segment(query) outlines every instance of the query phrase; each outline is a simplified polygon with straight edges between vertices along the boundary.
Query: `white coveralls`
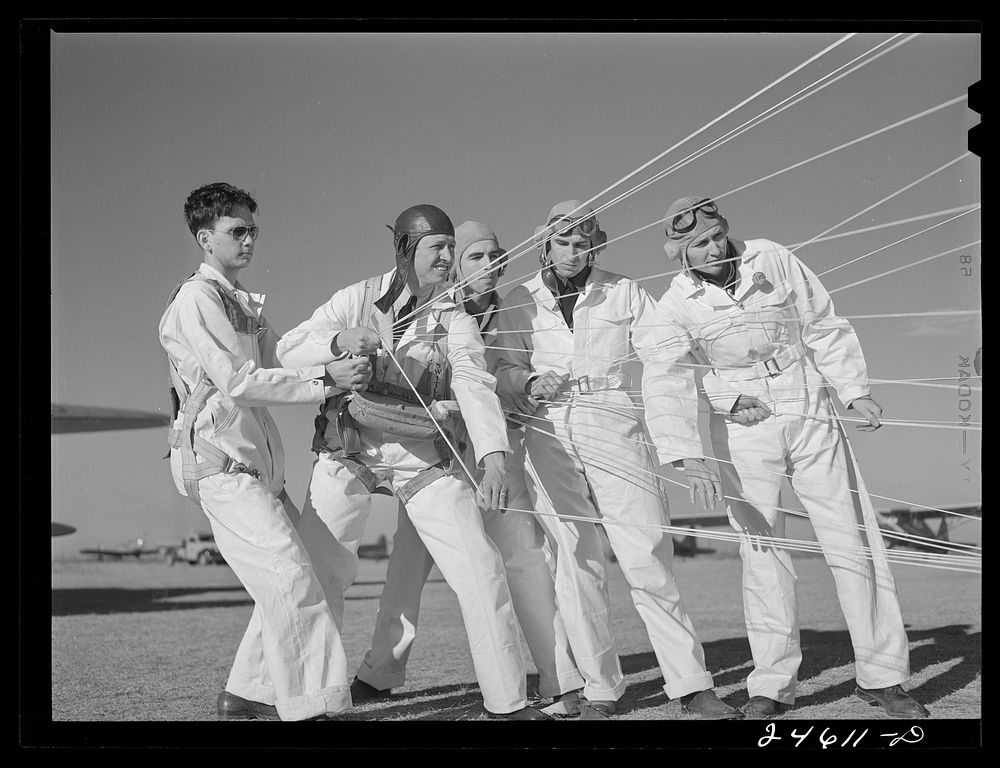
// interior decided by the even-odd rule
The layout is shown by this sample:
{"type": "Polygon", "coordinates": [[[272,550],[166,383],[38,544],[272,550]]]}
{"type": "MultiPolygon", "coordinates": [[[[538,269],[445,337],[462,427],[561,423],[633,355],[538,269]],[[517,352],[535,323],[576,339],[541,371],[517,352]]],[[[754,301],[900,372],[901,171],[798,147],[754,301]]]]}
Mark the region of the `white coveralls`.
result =
{"type": "MultiPolygon", "coordinates": [[[[220,551],[256,603],[225,688],[238,696],[276,706],[281,720],[299,720],[345,709],[350,703],[349,688],[344,682],[345,668],[335,664],[344,655],[339,631],[306,545],[314,533],[307,525],[297,527],[299,512],[284,492],[284,454],[278,430],[266,408],[271,405],[321,403],[328,393],[323,384],[324,369],[321,365],[289,369],[278,367],[274,354],[277,337],[261,315],[264,297],[230,284],[218,271],[203,263],[199,270],[201,278],[186,281],[164,313],[159,326],[159,340],[189,393],[206,377],[215,388],[195,421],[195,434],[260,475],[243,472],[213,474],[197,482],[201,506],[207,516],[220,551]],[[247,314],[263,326],[256,336],[236,332],[216,289],[204,279],[216,280],[247,314]]],[[[179,492],[186,497],[180,448],[171,448],[171,472],[179,492]]],[[[180,429],[183,417],[179,414],[173,428],[180,429]]]]}
{"type": "MultiPolygon", "coordinates": [[[[531,512],[489,510],[483,513],[484,528],[502,555],[515,612],[539,675],[539,695],[548,698],[582,688],[584,682],[572,658],[564,623],[557,611],[552,567],[544,548],[544,535],[531,512]]],[[[405,513],[401,509],[371,645],[357,673],[359,679],[380,690],[398,687],[405,682],[405,668],[415,635],[422,588],[434,563],[405,513]]],[[[507,506],[512,510],[531,510],[531,502],[524,479],[523,433],[508,422],[507,436],[512,450],[505,461],[508,492],[507,506]]],[[[489,347],[498,346],[496,329],[499,307],[494,307],[478,321],[490,369],[495,370],[497,352],[489,347]]],[[[470,451],[464,459],[468,468],[476,474],[470,451]]]]}
{"type": "MultiPolygon", "coordinates": [[[[446,475],[417,491],[405,505],[410,520],[459,601],[486,710],[500,714],[526,707],[526,680],[516,621],[499,551],[486,535],[473,488],[459,476],[446,475]]],[[[430,368],[445,376],[450,368],[451,388],[463,414],[477,460],[494,451],[509,452],[503,417],[495,392],[495,379],[487,370],[481,340],[475,322],[447,296],[442,296],[431,306],[420,311],[399,340],[394,353],[415,385],[430,368]],[[433,341],[443,325],[448,330],[437,342],[433,341]]],[[[340,591],[341,600],[333,605],[336,622],[342,626],[344,592],[355,579],[358,565],[357,551],[371,507],[371,493],[351,470],[322,450],[314,467],[302,518],[318,515],[328,529],[325,556],[332,567],[333,589],[340,591]]],[[[278,355],[285,365],[325,365],[334,359],[329,346],[339,331],[368,324],[361,319],[365,290],[364,281],[340,291],[279,342],[278,355]]],[[[399,488],[423,470],[441,462],[434,442],[410,440],[360,427],[362,451],[357,457],[380,482],[399,488]]],[[[393,318],[373,310],[384,344],[392,344],[392,322],[411,295],[406,289],[393,305],[393,318]]],[[[380,379],[402,387],[410,386],[381,349],[379,356],[380,379]]],[[[339,446],[335,413],[330,412],[324,439],[331,450],[339,446]]],[[[378,296],[388,288],[392,272],[382,275],[378,296]]]]}
{"type": "MultiPolygon", "coordinates": [[[[867,370],[859,340],[849,322],[835,315],[832,301],[816,276],[785,247],[765,239],[747,240],[739,265],[740,283],[733,298],[725,290],[687,272],[675,277],[660,303],[673,322],[687,329],[694,341],[693,361],[704,376],[701,387],[712,405],[711,434],[726,497],[736,497],[727,507],[732,525],[741,530],[733,515],[734,505],[749,505],[757,509],[772,527],[773,536],[784,537],[784,514],[778,510],[780,485],[786,473],[808,513],[833,575],[855,652],[857,681],[863,688],[881,688],[902,683],[909,677],[908,646],[894,583],[874,511],[845,434],[838,424],[828,389],[833,388],[844,405],[869,393],[867,370]],[[754,396],[767,404],[773,414],[756,425],[743,426],[727,418],[739,394],[754,396]],[[749,293],[755,273],[762,273],[767,280],[749,293]],[[871,546],[871,559],[857,548],[871,546]]],[[[744,612],[755,668],[746,681],[749,694],[792,704],[801,656],[795,597],[795,572],[788,550],[771,548],[756,552],[747,539],[742,542],[744,612]]],[[[679,438],[690,431],[690,422],[680,417],[671,431],[679,438]]]]}
{"type": "MultiPolygon", "coordinates": [[[[584,696],[592,700],[618,700],[626,688],[613,635],[604,549],[597,527],[590,522],[567,521],[551,516],[552,512],[602,520],[659,525],[669,524],[666,503],[646,440],[640,409],[630,394],[638,389],[636,354],[643,364],[642,385],[647,412],[657,412],[684,388],[694,396],[694,378],[671,364],[689,349],[685,340],[669,353],[656,350],[656,326],[664,323],[655,302],[632,280],[594,267],[573,311],[573,331],[567,326],[555,297],[538,275],[508,293],[499,324],[502,351],[497,374],[501,392],[523,393],[530,378],[548,371],[571,376],[570,385],[526,419],[527,486],[555,553],[557,603],[564,620],[574,658],[586,681],[584,696]]],[[[671,699],[713,687],[712,676],[706,671],[704,654],[671,573],[673,550],[672,537],[659,529],[611,524],[605,526],[608,539],[631,589],[631,597],[645,625],[665,681],[664,689],[671,699]]]]}

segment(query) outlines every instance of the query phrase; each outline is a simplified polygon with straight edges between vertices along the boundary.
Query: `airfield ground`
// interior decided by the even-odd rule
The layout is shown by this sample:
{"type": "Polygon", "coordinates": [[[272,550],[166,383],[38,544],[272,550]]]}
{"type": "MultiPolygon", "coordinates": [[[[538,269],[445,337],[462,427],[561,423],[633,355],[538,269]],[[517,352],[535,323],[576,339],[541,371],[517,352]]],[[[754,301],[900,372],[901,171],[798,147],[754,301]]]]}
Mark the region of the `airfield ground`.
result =
{"type": "MultiPolygon", "coordinates": [[[[253,606],[228,566],[165,565],[159,562],[52,562],[52,721],[214,721],[214,704],[253,606]]],[[[981,576],[906,566],[896,566],[895,576],[910,639],[912,678],[907,687],[930,708],[933,718],[978,719],[981,715],[981,576]]],[[[455,597],[435,569],[424,593],[417,640],[411,655],[406,686],[387,701],[360,705],[348,717],[353,720],[445,720],[482,718],[481,704],[455,597]]],[[[827,566],[816,556],[796,558],[804,656],[796,705],[783,719],[862,719],[880,716],[854,696],[853,653],[827,566]]],[[[736,707],[747,701],[743,682],[751,667],[739,596],[740,563],[737,557],[701,556],[676,560],[675,573],[700,636],[720,695],[736,707]]],[[[666,700],[656,662],[619,570],[613,566],[611,588],[619,650],[629,687],[620,705],[618,720],[690,719],[675,701],[666,700]]],[[[348,593],[343,640],[352,666],[357,664],[367,649],[387,562],[362,561],[358,580],[348,593]]],[[[529,693],[538,680],[529,662],[529,693]]]]}

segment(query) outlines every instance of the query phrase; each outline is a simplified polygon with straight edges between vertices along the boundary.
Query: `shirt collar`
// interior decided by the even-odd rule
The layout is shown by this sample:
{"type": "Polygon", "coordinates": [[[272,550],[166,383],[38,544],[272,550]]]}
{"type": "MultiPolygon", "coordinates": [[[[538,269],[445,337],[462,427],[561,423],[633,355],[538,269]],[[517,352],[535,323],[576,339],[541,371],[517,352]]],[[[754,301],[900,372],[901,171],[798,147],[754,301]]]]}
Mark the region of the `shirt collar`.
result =
{"type": "MultiPolygon", "coordinates": [[[[685,294],[686,298],[691,298],[704,291],[708,285],[713,285],[708,281],[703,280],[694,270],[684,269],[675,279],[679,282],[685,294]]],[[[758,248],[752,247],[748,241],[745,245],[744,251],[738,263],[738,267],[748,264],[758,256],[760,252],[758,248]]]]}
{"type": "Polygon", "coordinates": [[[467,301],[462,302],[466,311],[473,320],[476,321],[480,331],[484,331],[493,319],[499,306],[499,298],[495,290],[490,295],[483,312],[475,312],[469,311],[469,305],[467,301]]]}
{"type": "Polygon", "coordinates": [[[220,272],[206,262],[202,262],[199,266],[199,272],[205,277],[217,281],[228,291],[244,297],[252,307],[259,309],[263,306],[266,295],[262,293],[255,293],[247,290],[237,281],[235,285],[229,282],[227,278],[220,272]]]}
{"type": "MultiPolygon", "coordinates": [[[[432,301],[430,309],[436,310],[454,307],[456,303],[450,289],[437,289],[436,293],[431,295],[432,301]]],[[[403,290],[393,304],[393,310],[394,316],[398,317],[405,305],[409,302],[413,295],[408,286],[404,285],[403,290]]],[[[380,289],[383,293],[391,283],[394,274],[394,270],[383,275],[381,280],[380,289]]],[[[418,300],[415,308],[420,308],[427,303],[426,300],[422,302],[418,300]]]]}

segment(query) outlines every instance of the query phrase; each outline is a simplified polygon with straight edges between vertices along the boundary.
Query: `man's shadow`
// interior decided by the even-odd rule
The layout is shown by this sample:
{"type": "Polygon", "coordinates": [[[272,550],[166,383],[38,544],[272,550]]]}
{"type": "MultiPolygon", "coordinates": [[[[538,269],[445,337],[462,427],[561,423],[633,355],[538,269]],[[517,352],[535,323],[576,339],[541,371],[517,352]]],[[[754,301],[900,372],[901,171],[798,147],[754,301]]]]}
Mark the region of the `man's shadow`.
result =
{"type": "MultiPolygon", "coordinates": [[[[923,643],[910,651],[911,672],[915,674],[928,667],[957,659],[958,663],[910,690],[918,700],[929,706],[969,685],[980,674],[982,663],[982,635],[967,625],[949,625],[925,630],[907,630],[910,643],[923,643]]],[[[434,720],[478,719],[483,716],[482,701],[478,686],[471,682],[467,685],[451,685],[401,691],[372,709],[363,704],[349,715],[350,719],[380,719],[434,720]],[[431,697],[427,702],[413,700],[431,697]]],[[[820,676],[826,671],[852,664],[855,658],[847,630],[822,631],[802,630],[800,635],[803,657],[798,680],[803,681],[820,676]]],[[[706,643],[704,647],[710,668],[728,670],[713,675],[716,688],[742,683],[753,668],[747,637],[734,637],[706,643]]],[[[655,679],[630,683],[626,693],[618,703],[618,715],[662,707],[665,703],[662,678],[657,675],[655,679]]],[[[797,698],[796,706],[806,707],[827,704],[853,696],[855,681],[852,675],[848,680],[797,698]]],[[[628,676],[658,670],[658,664],[652,651],[621,657],[623,671],[628,676]]],[[[730,705],[738,707],[747,702],[748,695],[741,685],[741,690],[724,698],[730,705]]],[[[528,692],[537,690],[537,675],[528,675],[528,692]]]]}

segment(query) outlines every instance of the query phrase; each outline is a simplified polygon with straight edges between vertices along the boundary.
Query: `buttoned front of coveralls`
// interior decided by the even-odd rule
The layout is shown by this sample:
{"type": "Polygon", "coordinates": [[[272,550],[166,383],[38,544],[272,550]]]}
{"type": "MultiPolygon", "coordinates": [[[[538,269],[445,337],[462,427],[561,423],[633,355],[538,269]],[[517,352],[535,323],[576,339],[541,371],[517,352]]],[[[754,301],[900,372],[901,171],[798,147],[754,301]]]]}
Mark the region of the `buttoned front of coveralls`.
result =
{"type": "MultiPolygon", "coordinates": [[[[909,677],[907,641],[892,576],[873,507],[830,399],[832,389],[844,404],[869,393],[867,370],[860,344],[849,322],[836,316],[830,297],[815,275],[789,251],[771,240],[747,240],[739,266],[740,283],[734,298],[719,287],[686,273],[676,277],[660,302],[666,313],[690,332],[696,346],[691,358],[703,377],[702,390],[712,405],[711,438],[719,464],[732,526],[742,531],[732,514],[736,505],[750,505],[763,515],[776,537],[784,537],[784,514],[778,510],[780,487],[785,474],[807,512],[834,578],[855,653],[857,680],[863,688],[880,688],[901,683],[909,677]],[[745,427],[728,417],[740,394],[759,398],[773,413],[763,422],[745,427]],[[767,278],[759,287],[751,289],[756,272],[767,278]],[[870,558],[858,549],[871,547],[870,558]]],[[[795,572],[788,550],[771,548],[757,552],[746,539],[741,545],[745,618],[755,666],[747,681],[748,693],[792,704],[801,657],[795,597],[795,572]]],[[[670,432],[679,438],[690,423],[680,418],[670,432]]]]}
{"type": "Polygon", "coordinates": [[[573,331],[566,324],[554,296],[538,275],[507,294],[499,326],[503,347],[497,373],[501,392],[524,393],[530,379],[547,371],[568,375],[578,386],[567,386],[526,420],[527,486],[555,554],[557,601],[577,664],[586,681],[584,695],[591,699],[619,699],[625,688],[613,632],[607,584],[607,566],[601,538],[594,523],[558,519],[551,512],[608,521],[605,531],[630,588],[632,600],[645,626],[665,680],[664,690],[672,698],[712,687],[712,679],[705,667],[704,654],[671,573],[673,548],[671,535],[652,527],[669,524],[666,503],[647,444],[638,402],[631,397],[639,383],[636,360],[642,361],[642,390],[655,381],[655,397],[645,399],[646,411],[664,409],[663,401],[694,390],[693,378],[674,368],[672,361],[688,351],[686,341],[669,352],[655,349],[654,326],[662,324],[655,302],[632,280],[595,268],[573,310],[573,331]],[[618,520],[634,525],[613,525],[618,520]]]}
{"type": "MultiPolygon", "coordinates": [[[[203,278],[216,280],[262,326],[259,337],[236,332],[213,285],[197,278],[184,284],[160,321],[159,339],[189,392],[206,376],[216,388],[195,421],[195,434],[258,473],[259,478],[245,472],[216,474],[199,481],[200,505],[207,516],[220,551],[255,602],[254,609],[225,688],[240,697],[275,705],[282,720],[298,720],[344,709],[350,704],[349,688],[344,683],[345,666],[336,669],[336,660],[344,657],[340,634],[305,543],[312,535],[308,527],[297,526],[300,514],[284,492],[284,454],[278,430],[266,407],[273,405],[321,403],[325,396],[322,366],[280,369],[273,354],[277,338],[261,315],[264,297],[236,287],[206,263],[199,270],[203,278]]],[[[180,449],[171,449],[171,471],[179,492],[185,495],[180,449]]],[[[182,427],[180,415],[173,428],[182,427]]]]}
{"type": "MultiPolygon", "coordinates": [[[[539,695],[547,698],[582,688],[584,682],[573,660],[564,623],[557,610],[552,566],[544,548],[544,534],[531,512],[531,502],[524,479],[523,431],[508,423],[508,441],[511,447],[506,463],[509,511],[487,510],[483,512],[484,528],[502,555],[515,613],[539,675],[539,695]]],[[[416,631],[422,589],[433,566],[433,560],[406,514],[401,509],[371,645],[357,673],[358,678],[381,691],[402,686],[405,681],[405,669],[416,631]]],[[[481,319],[480,333],[486,348],[486,359],[491,371],[495,370],[498,346],[497,323],[499,306],[481,319]]],[[[475,459],[470,449],[463,460],[479,482],[483,473],[475,469],[475,459]]]]}
{"type": "MultiPolygon", "coordinates": [[[[472,485],[453,474],[435,480],[411,496],[405,506],[409,520],[458,598],[486,710],[500,714],[526,706],[525,671],[514,612],[500,553],[485,532],[472,485]]],[[[451,390],[462,411],[477,461],[493,451],[509,452],[502,413],[494,391],[496,381],[488,371],[476,323],[444,295],[431,306],[417,311],[417,316],[402,335],[394,352],[414,386],[428,368],[450,376],[451,390]]],[[[321,451],[314,467],[302,518],[318,516],[328,528],[324,548],[332,573],[331,592],[339,592],[341,599],[333,607],[338,626],[342,626],[343,592],[355,580],[358,564],[357,552],[371,507],[371,495],[362,482],[343,464],[321,451]]],[[[358,283],[337,293],[308,320],[284,336],[278,346],[278,357],[287,365],[331,363],[331,342],[340,331],[365,324],[361,319],[366,283],[358,283]]],[[[381,484],[399,487],[442,460],[432,441],[409,440],[361,426],[361,452],[357,457],[381,484]]],[[[411,385],[385,354],[379,354],[380,379],[407,389],[411,385]]],[[[392,344],[392,317],[374,312],[384,344],[392,344]]],[[[339,447],[335,413],[330,413],[325,439],[330,449],[339,447]]],[[[379,295],[387,289],[393,273],[382,275],[379,295]]],[[[407,290],[394,303],[395,314],[410,296],[407,290]]]]}

